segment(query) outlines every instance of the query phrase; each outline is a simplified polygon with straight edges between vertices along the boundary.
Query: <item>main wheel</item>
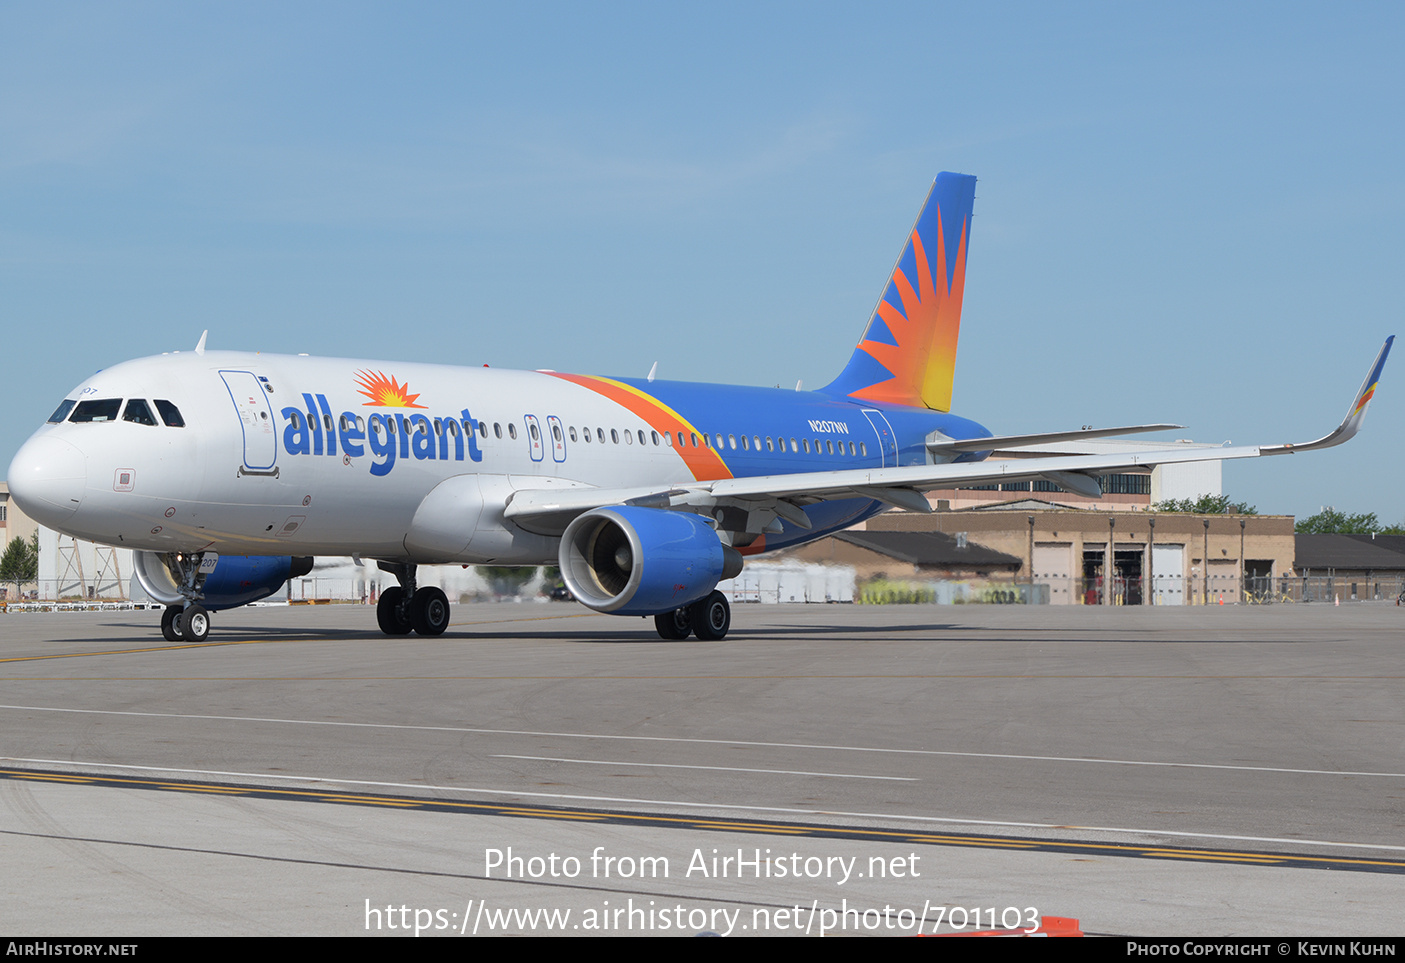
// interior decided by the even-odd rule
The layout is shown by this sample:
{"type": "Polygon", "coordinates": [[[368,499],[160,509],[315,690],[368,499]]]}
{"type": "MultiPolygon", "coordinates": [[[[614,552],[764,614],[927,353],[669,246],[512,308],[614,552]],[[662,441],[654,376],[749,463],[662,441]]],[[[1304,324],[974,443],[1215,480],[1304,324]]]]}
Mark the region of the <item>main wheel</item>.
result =
{"type": "Polygon", "coordinates": [[[655,615],[654,619],[657,631],[660,637],[667,640],[684,640],[690,635],[692,630],[690,612],[685,608],[655,615]]]}
{"type": "Polygon", "coordinates": [[[185,608],[179,618],[178,623],[181,635],[186,642],[199,643],[205,641],[209,634],[210,628],[210,617],[208,611],[202,606],[197,603],[185,608]]]}
{"type": "Polygon", "coordinates": [[[161,620],[161,631],[164,639],[169,642],[178,642],[183,639],[179,626],[179,620],[183,610],[183,606],[173,605],[164,609],[161,620]]]}
{"type": "Polygon", "coordinates": [[[450,622],[450,605],[444,592],[434,587],[419,588],[412,597],[409,608],[410,622],[415,632],[423,636],[438,636],[444,632],[450,622]]]}
{"type": "Polygon", "coordinates": [[[404,635],[411,632],[412,626],[402,604],[403,590],[398,587],[391,587],[382,592],[377,607],[377,618],[380,629],[387,635],[404,635]]]}
{"type": "Polygon", "coordinates": [[[709,596],[689,607],[689,613],[692,632],[702,641],[715,641],[724,638],[730,626],[730,607],[725,595],[719,591],[713,591],[709,596]]]}

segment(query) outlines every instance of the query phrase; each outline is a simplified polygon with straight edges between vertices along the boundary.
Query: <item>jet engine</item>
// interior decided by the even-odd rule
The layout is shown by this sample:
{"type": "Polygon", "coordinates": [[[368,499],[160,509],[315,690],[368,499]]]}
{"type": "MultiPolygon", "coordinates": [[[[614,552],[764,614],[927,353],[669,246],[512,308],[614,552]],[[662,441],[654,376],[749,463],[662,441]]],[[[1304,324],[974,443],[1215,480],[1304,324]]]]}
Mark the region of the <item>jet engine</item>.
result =
{"type": "Polygon", "coordinates": [[[591,510],[575,518],[563,533],[558,557],[562,576],[575,599],[595,610],[618,615],[656,615],[677,610],[706,597],[721,579],[733,577],[742,570],[743,559],[735,549],[723,546],[715,531],[702,517],[689,513],[631,506],[618,506],[591,510]]]}
{"type": "MultiPolygon", "coordinates": [[[[211,611],[237,607],[266,597],[277,591],[288,579],[307,574],[312,569],[313,557],[251,556],[219,556],[212,571],[207,574],[202,586],[203,596],[199,603],[211,611]]],[[[134,567],[138,581],[151,598],[165,605],[185,605],[189,601],[179,593],[180,580],[161,553],[140,551],[134,553],[134,567]]]]}

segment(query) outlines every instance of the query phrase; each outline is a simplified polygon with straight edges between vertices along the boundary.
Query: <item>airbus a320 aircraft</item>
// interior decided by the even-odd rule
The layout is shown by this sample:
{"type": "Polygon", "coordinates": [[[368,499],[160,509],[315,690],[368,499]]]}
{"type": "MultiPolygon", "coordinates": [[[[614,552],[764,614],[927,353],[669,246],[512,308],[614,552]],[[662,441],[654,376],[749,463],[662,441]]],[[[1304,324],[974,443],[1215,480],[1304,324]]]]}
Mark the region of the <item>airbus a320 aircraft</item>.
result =
{"type": "Polygon", "coordinates": [[[17,454],[7,474],[13,499],[31,517],[63,533],[135,550],[135,571],[146,592],[167,606],[161,625],[166,638],[202,641],[210,629],[210,612],[265,598],[324,554],[372,559],[399,581],[378,600],[378,624],[386,634],[439,635],[450,623],[450,605],[442,590],[417,586],[417,566],[428,564],[558,565],[574,598],[598,612],[652,617],[662,638],[720,640],[731,625],[728,601],[715,586],[740,572],[745,556],[815,540],[893,507],[929,511],[924,490],[1042,477],[1072,492],[1099,495],[1099,474],[1144,470],[1162,464],[1289,453],[1341,444],[1358,431],[1390,347],[1388,338],[1342,424],[1328,436],[1305,444],[984,461],[993,449],[1178,427],[1155,425],[1002,437],[949,412],[976,178],[943,172],[932,187],[857,347],[839,377],[819,391],[792,391],[568,374],[207,351],[203,334],[196,350],[118,364],[81,382],[17,454]]]}

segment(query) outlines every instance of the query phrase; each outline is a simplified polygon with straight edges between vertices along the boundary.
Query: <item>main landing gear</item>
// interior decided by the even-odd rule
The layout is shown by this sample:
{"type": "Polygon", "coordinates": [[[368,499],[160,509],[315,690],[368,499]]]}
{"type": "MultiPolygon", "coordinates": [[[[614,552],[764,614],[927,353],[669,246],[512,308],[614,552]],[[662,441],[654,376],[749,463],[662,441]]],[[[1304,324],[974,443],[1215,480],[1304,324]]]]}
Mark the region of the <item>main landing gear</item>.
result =
{"type": "Polygon", "coordinates": [[[377,607],[377,620],[382,632],[388,635],[405,635],[411,632],[424,636],[438,636],[447,629],[450,619],[450,604],[444,592],[435,586],[416,588],[416,565],[379,562],[377,566],[395,576],[401,585],[382,591],[377,607]]]}
{"type": "Polygon", "coordinates": [[[655,625],[660,637],[667,640],[684,640],[691,634],[703,641],[715,641],[724,638],[730,626],[730,607],[726,597],[721,591],[713,591],[709,596],[689,606],[655,616],[655,625]]]}

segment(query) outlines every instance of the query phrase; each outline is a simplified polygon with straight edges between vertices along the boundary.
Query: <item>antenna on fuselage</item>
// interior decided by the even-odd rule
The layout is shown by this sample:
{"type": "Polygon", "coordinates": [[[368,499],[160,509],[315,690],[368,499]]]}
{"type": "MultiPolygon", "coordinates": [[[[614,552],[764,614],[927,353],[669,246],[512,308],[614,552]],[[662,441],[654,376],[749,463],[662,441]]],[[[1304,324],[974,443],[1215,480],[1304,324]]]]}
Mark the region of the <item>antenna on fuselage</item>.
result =
{"type": "Polygon", "coordinates": [[[202,333],[194,350],[197,355],[204,355],[206,342],[208,332],[208,328],[202,332],[202,333]]]}
{"type": "Polygon", "coordinates": [[[655,360],[646,378],[647,382],[652,382],[655,380],[658,364],[655,360]]]}

